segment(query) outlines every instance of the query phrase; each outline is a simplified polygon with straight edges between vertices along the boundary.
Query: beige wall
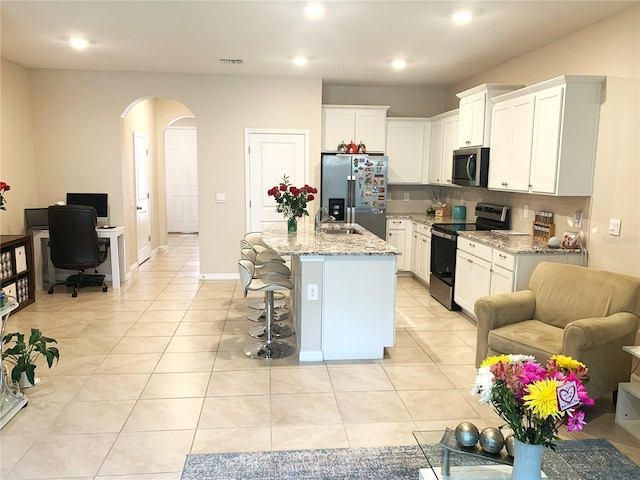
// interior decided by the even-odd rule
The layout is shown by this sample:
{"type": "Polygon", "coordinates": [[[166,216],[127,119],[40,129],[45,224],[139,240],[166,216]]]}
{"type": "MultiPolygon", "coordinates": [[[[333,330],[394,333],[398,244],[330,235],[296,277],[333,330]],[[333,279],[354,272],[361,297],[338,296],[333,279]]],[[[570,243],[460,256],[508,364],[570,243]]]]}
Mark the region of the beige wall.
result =
{"type": "MultiPolygon", "coordinates": [[[[454,108],[456,103],[455,93],[483,83],[520,83],[529,85],[564,74],[605,75],[607,79],[601,108],[595,171],[594,192],[592,197],[590,227],[585,233],[588,237],[589,251],[589,263],[591,267],[640,276],[640,124],[639,120],[640,28],[640,7],[636,7],[537,50],[468,79],[448,90],[447,109],[454,108]],[[621,237],[608,236],[608,222],[610,217],[622,219],[621,237]]],[[[520,195],[517,202],[522,203],[524,197],[520,195]]],[[[548,198],[550,204],[554,198],[548,198]]]]}
{"type": "MultiPolygon", "coordinates": [[[[321,83],[320,79],[298,79],[278,78],[44,70],[29,70],[34,117],[37,170],[43,174],[38,181],[38,203],[58,201],[65,192],[82,186],[85,191],[108,191],[111,203],[110,222],[127,226],[127,265],[135,263],[135,204],[133,197],[132,143],[130,132],[134,127],[121,117],[132,103],[141,98],[169,98],[181,103],[197,118],[198,132],[200,239],[201,274],[237,274],[236,259],[239,239],[244,233],[245,220],[244,161],[244,128],[305,129],[310,131],[310,184],[319,184],[319,157],[312,153],[320,151],[321,83]],[[226,193],[226,204],[215,204],[214,193],[226,193]]],[[[160,125],[151,120],[160,111],[154,106],[155,112],[143,114],[145,127],[150,130],[150,145],[155,149],[154,136],[160,125]]]]}
{"type": "Polygon", "coordinates": [[[24,219],[23,212],[25,207],[37,207],[37,184],[36,179],[39,175],[36,169],[34,153],[34,138],[28,77],[30,72],[25,68],[9,61],[2,60],[0,70],[0,180],[10,185],[11,190],[5,193],[6,202],[5,211],[0,211],[0,234],[24,234],[24,219]]]}
{"type": "Polygon", "coordinates": [[[323,85],[322,104],[339,105],[381,105],[390,106],[387,115],[391,117],[429,117],[443,112],[445,103],[445,90],[441,88],[421,87],[399,87],[365,86],[323,85]]]}

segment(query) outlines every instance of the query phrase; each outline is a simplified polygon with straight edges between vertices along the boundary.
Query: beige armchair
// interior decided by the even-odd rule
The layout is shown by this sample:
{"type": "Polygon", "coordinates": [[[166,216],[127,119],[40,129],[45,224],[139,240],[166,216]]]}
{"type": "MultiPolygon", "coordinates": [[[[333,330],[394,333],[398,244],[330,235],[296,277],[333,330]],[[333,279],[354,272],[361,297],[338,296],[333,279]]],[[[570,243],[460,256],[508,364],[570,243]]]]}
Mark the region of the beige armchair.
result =
{"type": "Polygon", "coordinates": [[[617,390],[619,382],[629,382],[632,356],[622,350],[622,345],[634,345],[640,322],[640,279],[625,275],[566,264],[542,262],[536,268],[531,277],[528,290],[479,298],[474,308],[478,321],[476,361],[477,367],[486,356],[502,354],[526,354],[535,356],[538,361],[545,363],[552,354],[560,354],[569,356],[584,363],[590,369],[590,380],[586,388],[593,399],[617,390]]]}

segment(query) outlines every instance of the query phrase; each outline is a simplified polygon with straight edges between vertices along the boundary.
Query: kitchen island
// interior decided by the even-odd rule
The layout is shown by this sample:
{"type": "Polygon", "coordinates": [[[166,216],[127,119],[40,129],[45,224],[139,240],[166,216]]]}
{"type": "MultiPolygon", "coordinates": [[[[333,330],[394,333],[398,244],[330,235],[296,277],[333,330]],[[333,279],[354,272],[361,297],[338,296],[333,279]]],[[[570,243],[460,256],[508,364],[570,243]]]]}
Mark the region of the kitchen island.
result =
{"type": "Polygon", "coordinates": [[[320,233],[316,233],[312,222],[299,222],[297,234],[289,234],[285,223],[266,224],[262,233],[263,242],[280,255],[291,256],[292,282],[294,286],[291,296],[299,357],[300,362],[331,360],[379,359],[383,357],[385,347],[393,346],[395,334],[396,259],[400,251],[358,225],[351,226],[353,233],[344,233],[344,224],[325,223],[320,233]]]}

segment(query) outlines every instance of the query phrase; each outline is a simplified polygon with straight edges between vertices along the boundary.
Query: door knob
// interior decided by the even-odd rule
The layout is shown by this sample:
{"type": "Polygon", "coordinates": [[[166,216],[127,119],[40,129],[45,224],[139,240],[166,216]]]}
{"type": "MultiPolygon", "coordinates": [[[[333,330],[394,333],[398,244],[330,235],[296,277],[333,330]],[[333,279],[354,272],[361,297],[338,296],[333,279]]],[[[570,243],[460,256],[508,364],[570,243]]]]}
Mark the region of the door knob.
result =
{"type": "Polygon", "coordinates": [[[138,206],[135,208],[138,210],[142,210],[142,207],[138,206]]]}

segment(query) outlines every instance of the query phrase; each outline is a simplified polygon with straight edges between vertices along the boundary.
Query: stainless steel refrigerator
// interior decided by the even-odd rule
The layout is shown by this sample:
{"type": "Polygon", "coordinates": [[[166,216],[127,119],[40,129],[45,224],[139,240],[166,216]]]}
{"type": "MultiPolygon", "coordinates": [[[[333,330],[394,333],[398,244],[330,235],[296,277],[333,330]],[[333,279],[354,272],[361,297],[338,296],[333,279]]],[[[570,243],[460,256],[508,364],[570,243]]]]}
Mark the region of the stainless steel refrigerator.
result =
{"type": "Polygon", "coordinates": [[[355,155],[323,155],[321,166],[321,204],[338,222],[357,223],[386,241],[386,222],[387,174],[388,160],[386,156],[355,155]]]}

